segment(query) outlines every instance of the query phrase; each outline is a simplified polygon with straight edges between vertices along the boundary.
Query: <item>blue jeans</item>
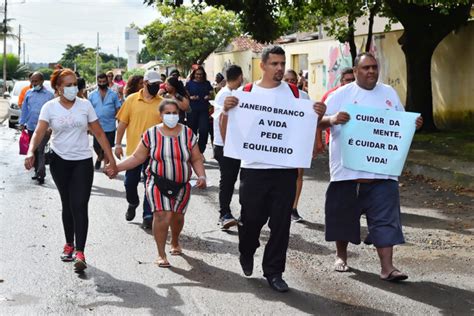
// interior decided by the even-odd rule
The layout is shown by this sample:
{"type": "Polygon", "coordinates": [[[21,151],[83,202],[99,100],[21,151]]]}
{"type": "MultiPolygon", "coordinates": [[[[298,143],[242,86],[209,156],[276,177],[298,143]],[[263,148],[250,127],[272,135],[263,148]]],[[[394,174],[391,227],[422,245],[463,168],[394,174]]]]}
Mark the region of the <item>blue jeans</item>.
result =
{"type": "MultiPolygon", "coordinates": [[[[126,171],[124,183],[126,191],[126,197],[127,201],[130,205],[137,206],[140,204],[138,193],[138,189],[137,188],[141,178],[142,173],[145,177],[145,171],[148,165],[148,160],[141,165],[140,165],[133,169],[126,171]]],[[[149,202],[144,194],[143,209],[143,219],[148,218],[153,216],[149,202]]]]}

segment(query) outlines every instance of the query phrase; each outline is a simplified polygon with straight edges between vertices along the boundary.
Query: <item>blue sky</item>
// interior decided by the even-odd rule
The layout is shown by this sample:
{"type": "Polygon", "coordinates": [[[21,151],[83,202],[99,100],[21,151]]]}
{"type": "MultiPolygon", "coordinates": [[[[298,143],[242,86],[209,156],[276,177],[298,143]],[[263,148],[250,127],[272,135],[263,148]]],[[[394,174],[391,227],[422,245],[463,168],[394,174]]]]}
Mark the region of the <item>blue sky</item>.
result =
{"type": "MultiPolygon", "coordinates": [[[[149,23],[159,16],[154,8],[144,6],[141,0],[8,0],[8,17],[15,19],[9,23],[14,27],[16,34],[18,30],[18,24],[22,25],[22,36],[26,46],[26,54],[31,62],[55,62],[60,59],[67,44],[75,45],[82,43],[87,47],[96,47],[96,33],[100,32],[100,46],[103,52],[116,55],[118,46],[121,57],[127,57],[124,48],[124,31],[132,22],[141,27],[149,23]]],[[[13,53],[18,53],[18,41],[9,41],[9,45],[13,45],[13,53]]]]}

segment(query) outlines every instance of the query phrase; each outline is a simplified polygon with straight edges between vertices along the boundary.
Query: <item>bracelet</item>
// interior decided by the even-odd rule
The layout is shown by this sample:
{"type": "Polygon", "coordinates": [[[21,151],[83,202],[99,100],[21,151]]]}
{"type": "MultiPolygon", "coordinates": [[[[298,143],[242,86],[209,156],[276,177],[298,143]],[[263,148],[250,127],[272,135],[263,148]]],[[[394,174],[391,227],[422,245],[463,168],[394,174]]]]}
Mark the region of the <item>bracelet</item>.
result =
{"type": "Polygon", "coordinates": [[[228,116],[228,111],[223,110],[222,113],[222,115],[228,116]]]}
{"type": "Polygon", "coordinates": [[[198,180],[202,180],[200,179],[205,180],[207,179],[206,176],[198,176],[198,180]]]}
{"type": "Polygon", "coordinates": [[[122,145],[120,144],[115,144],[115,148],[122,148],[122,145]]]}

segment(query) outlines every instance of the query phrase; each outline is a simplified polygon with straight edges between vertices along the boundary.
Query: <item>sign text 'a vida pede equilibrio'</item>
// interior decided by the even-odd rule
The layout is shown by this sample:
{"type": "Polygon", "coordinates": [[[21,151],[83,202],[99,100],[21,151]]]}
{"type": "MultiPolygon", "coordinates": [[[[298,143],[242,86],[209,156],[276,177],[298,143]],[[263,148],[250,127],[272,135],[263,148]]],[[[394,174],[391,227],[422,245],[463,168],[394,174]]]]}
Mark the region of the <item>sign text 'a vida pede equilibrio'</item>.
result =
{"type": "Polygon", "coordinates": [[[295,98],[282,98],[251,92],[236,91],[232,94],[239,99],[239,104],[229,112],[224,151],[225,156],[250,162],[256,162],[295,168],[310,168],[317,122],[317,116],[312,107],[313,101],[295,98]]]}
{"type": "Polygon", "coordinates": [[[366,106],[356,105],[349,105],[343,108],[350,116],[350,120],[341,127],[341,138],[342,162],[343,166],[350,169],[388,175],[397,176],[401,174],[416,128],[416,119],[421,114],[417,113],[380,109],[374,109],[366,106]]]}

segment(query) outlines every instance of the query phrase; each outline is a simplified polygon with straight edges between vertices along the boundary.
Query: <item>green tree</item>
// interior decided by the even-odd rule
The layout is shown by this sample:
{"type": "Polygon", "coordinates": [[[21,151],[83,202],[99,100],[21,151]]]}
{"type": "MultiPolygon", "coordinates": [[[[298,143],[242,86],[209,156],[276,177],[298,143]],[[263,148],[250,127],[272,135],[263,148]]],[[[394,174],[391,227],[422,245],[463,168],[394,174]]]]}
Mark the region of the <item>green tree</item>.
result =
{"type": "MultiPolygon", "coordinates": [[[[91,49],[77,57],[76,62],[77,68],[76,68],[84,79],[88,82],[94,82],[96,81],[95,77],[96,65],[96,54],[94,50],[91,49]]],[[[102,61],[102,60],[100,56],[99,57],[99,65],[102,61]]]]}
{"type": "Polygon", "coordinates": [[[195,63],[201,63],[215,50],[226,45],[236,36],[240,34],[240,27],[236,15],[230,11],[226,11],[221,8],[216,8],[212,7],[204,9],[202,5],[193,7],[183,6],[176,8],[165,5],[159,5],[158,9],[163,18],[159,19],[144,27],[140,32],[146,36],[145,42],[148,50],[152,54],[163,56],[169,61],[175,63],[186,72],[195,63]]]}
{"type": "Polygon", "coordinates": [[[145,73],[145,69],[137,68],[136,69],[128,70],[123,76],[124,80],[128,80],[129,77],[135,75],[142,75],[142,77],[145,73]]]}
{"type": "Polygon", "coordinates": [[[72,45],[68,44],[63,54],[61,59],[58,61],[63,67],[68,68],[74,69],[74,66],[77,60],[77,58],[86,53],[87,49],[83,44],[76,45],[72,45]]]}
{"type": "Polygon", "coordinates": [[[141,64],[145,64],[156,59],[164,59],[162,55],[158,56],[159,55],[152,55],[149,51],[146,46],[142,48],[138,54],[138,62],[141,64]]]}
{"type": "MultiPolygon", "coordinates": [[[[405,55],[407,67],[407,98],[405,103],[408,110],[422,113],[425,122],[423,129],[429,131],[436,130],[433,117],[431,75],[431,61],[433,53],[439,43],[451,32],[462,26],[469,18],[473,0],[399,0],[367,1],[285,0],[265,0],[261,1],[241,0],[206,0],[209,5],[223,5],[226,9],[238,12],[243,26],[243,30],[251,34],[253,38],[261,42],[269,42],[281,35],[292,26],[288,21],[311,19],[323,22],[328,21],[330,33],[340,40],[346,40],[350,43],[353,37],[353,21],[363,14],[369,15],[369,27],[373,22],[374,16],[379,13],[403,24],[404,32],[399,42],[405,55]],[[347,22],[347,27],[338,18],[345,17],[347,22]]],[[[166,2],[180,5],[182,1],[158,0],[144,0],[144,3],[149,4],[166,2]]],[[[352,57],[355,55],[355,45],[350,44],[352,57]]]]}
{"type": "Polygon", "coordinates": [[[36,71],[41,72],[43,75],[45,80],[50,80],[50,78],[54,70],[50,68],[46,67],[42,67],[35,70],[36,71]]]}
{"type": "MultiPolygon", "coordinates": [[[[27,77],[29,72],[30,72],[29,68],[25,65],[20,64],[20,62],[17,56],[13,54],[7,54],[6,57],[6,68],[7,80],[18,79],[23,79],[27,77]]],[[[3,65],[3,55],[0,55],[0,64],[3,65]]],[[[3,77],[3,68],[0,68],[0,77],[3,77]]]]}

